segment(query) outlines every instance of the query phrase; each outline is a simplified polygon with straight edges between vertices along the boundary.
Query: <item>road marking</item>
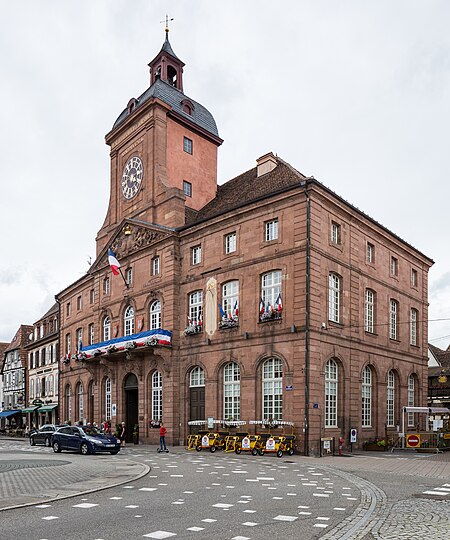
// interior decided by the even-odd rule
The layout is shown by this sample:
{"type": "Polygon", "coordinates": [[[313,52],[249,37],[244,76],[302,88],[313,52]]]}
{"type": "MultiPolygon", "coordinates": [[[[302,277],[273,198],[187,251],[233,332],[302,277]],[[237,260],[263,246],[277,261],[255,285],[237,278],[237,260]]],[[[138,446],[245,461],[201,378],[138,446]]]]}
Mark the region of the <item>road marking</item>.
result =
{"type": "Polygon", "coordinates": [[[311,512],[308,512],[302,511],[297,513],[300,515],[311,515],[311,512]]]}
{"type": "Polygon", "coordinates": [[[256,513],[256,510],[245,510],[242,512],[247,513],[256,513]]]}
{"type": "Polygon", "coordinates": [[[235,505],[231,504],[221,503],[217,503],[211,506],[221,508],[229,508],[235,505]]]}
{"type": "Polygon", "coordinates": [[[47,508],[52,506],[49,504],[43,504],[35,506],[35,508],[47,508]]]}
{"type": "Polygon", "coordinates": [[[321,493],[313,493],[313,496],[320,497],[329,497],[329,494],[321,493]]]}
{"type": "Polygon", "coordinates": [[[186,529],[190,531],[198,532],[202,530],[203,530],[205,529],[201,527],[197,527],[196,526],[192,527],[186,529]]]}
{"type": "Polygon", "coordinates": [[[273,518],[275,520],[283,521],[287,521],[292,522],[298,519],[297,516],[279,515],[273,518]]]}
{"type": "Polygon", "coordinates": [[[316,523],[315,525],[314,523],[314,527],[320,528],[324,528],[328,527],[328,525],[320,523],[316,523]]]}
{"type": "Polygon", "coordinates": [[[123,497],[115,496],[114,497],[110,497],[110,500],[121,500],[122,498],[123,497]]]}
{"type": "Polygon", "coordinates": [[[164,531],[157,531],[143,535],[143,537],[147,537],[156,539],[161,540],[171,537],[176,536],[176,535],[177,534],[164,531]]]}
{"type": "Polygon", "coordinates": [[[250,540],[250,538],[241,536],[235,536],[237,537],[233,537],[232,540],[250,540]]]}
{"type": "Polygon", "coordinates": [[[44,520],[52,520],[59,519],[59,517],[55,516],[48,516],[46,517],[41,518],[44,520]]]}
{"type": "Polygon", "coordinates": [[[139,491],[154,491],[158,489],[156,488],[147,488],[143,487],[145,488],[139,488],[139,491]]]}
{"type": "Polygon", "coordinates": [[[334,508],[333,509],[333,510],[340,511],[344,511],[347,509],[340,507],[336,507],[334,508]]]}
{"type": "Polygon", "coordinates": [[[81,504],[73,505],[74,508],[81,508],[86,509],[98,506],[98,504],[90,503],[79,503],[81,504]]]}
{"type": "Polygon", "coordinates": [[[127,508],[132,509],[139,508],[139,506],[137,505],[128,505],[124,507],[127,508]]]}
{"type": "Polygon", "coordinates": [[[212,523],[218,521],[215,519],[210,519],[209,518],[201,520],[206,523],[212,523]]]}
{"type": "Polygon", "coordinates": [[[259,524],[255,522],[245,522],[243,523],[242,524],[242,525],[251,527],[256,526],[259,524]]]}

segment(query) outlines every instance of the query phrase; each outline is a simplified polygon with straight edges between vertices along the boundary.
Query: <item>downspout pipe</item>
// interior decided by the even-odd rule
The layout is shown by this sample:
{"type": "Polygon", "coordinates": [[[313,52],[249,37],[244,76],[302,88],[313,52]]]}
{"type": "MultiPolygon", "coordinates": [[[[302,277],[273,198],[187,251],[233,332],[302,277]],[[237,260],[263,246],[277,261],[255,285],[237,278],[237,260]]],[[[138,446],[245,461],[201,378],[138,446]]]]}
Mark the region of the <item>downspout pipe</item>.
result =
{"type": "Polygon", "coordinates": [[[305,332],[305,377],[304,430],[304,455],[309,456],[309,398],[310,368],[310,346],[309,342],[310,334],[310,236],[311,232],[310,215],[310,198],[306,183],[305,187],[306,205],[306,277],[306,309],[305,332]]]}
{"type": "Polygon", "coordinates": [[[58,305],[58,335],[57,348],[56,352],[58,364],[58,423],[62,425],[61,416],[62,412],[61,407],[61,353],[60,355],[61,349],[61,301],[55,297],[55,299],[58,305]]]}

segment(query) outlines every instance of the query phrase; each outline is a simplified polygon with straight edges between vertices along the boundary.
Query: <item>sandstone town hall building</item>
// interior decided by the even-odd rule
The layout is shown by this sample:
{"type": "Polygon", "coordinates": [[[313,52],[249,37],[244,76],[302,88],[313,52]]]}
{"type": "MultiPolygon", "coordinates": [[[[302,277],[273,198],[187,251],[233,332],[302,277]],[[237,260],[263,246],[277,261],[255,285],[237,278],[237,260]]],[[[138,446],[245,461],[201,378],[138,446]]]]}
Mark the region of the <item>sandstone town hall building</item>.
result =
{"type": "MultiPolygon", "coordinates": [[[[98,233],[96,259],[86,275],[57,294],[61,319],[60,421],[125,422],[130,430],[138,424],[141,440],[155,443],[159,434],[152,426],[164,419],[170,444],[184,444],[190,429],[187,422],[206,418],[251,420],[278,419],[294,422],[299,453],[317,453],[320,437],[348,437],[350,428],[358,429],[358,442],[396,432],[402,405],[426,405],[427,365],[428,271],[433,261],[312,177],[308,177],[270,151],[257,159],[255,167],[221,185],[217,186],[217,153],[222,142],[212,113],[184,92],[184,64],[173,50],[167,37],[150,66],[150,86],[137,98],[130,99],[106,136],[111,158],[110,197],[106,218],[98,233]],[[108,263],[108,249],[116,255],[124,276],[113,275],[108,263]]],[[[408,424],[412,429],[420,419],[408,416],[408,424]]]]}

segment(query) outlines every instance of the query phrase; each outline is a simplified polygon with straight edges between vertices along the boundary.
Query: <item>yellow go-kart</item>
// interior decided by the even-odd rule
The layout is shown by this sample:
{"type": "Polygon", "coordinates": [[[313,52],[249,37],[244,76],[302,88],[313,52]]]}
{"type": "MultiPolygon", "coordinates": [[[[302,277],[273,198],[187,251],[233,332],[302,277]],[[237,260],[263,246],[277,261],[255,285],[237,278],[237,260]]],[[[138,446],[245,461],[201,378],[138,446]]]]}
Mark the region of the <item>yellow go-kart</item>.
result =
{"type": "Polygon", "coordinates": [[[239,455],[242,452],[251,452],[253,456],[258,454],[257,446],[260,439],[260,435],[250,435],[247,433],[243,434],[236,434],[240,436],[239,437],[235,449],[235,453],[239,455]]]}
{"type": "Polygon", "coordinates": [[[208,449],[212,453],[216,452],[217,449],[225,449],[225,439],[229,436],[229,432],[210,432],[202,435],[200,439],[199,444],[197,444],[196,449],[199,452],[204,449],[208,449]]]}

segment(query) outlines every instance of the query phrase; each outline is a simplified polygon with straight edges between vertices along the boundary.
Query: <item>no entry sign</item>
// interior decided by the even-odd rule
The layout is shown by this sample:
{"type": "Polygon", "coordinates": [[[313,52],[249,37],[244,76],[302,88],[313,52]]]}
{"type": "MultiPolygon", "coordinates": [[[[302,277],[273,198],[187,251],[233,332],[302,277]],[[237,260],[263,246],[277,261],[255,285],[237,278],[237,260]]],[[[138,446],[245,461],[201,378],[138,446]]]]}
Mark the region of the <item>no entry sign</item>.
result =
{"type": "Polygon", "coordinates": [[[406,437],[406,445],[407,447],[416,448],[420,447],[420,435],[416,434],[407,434],[406,437]]]}

